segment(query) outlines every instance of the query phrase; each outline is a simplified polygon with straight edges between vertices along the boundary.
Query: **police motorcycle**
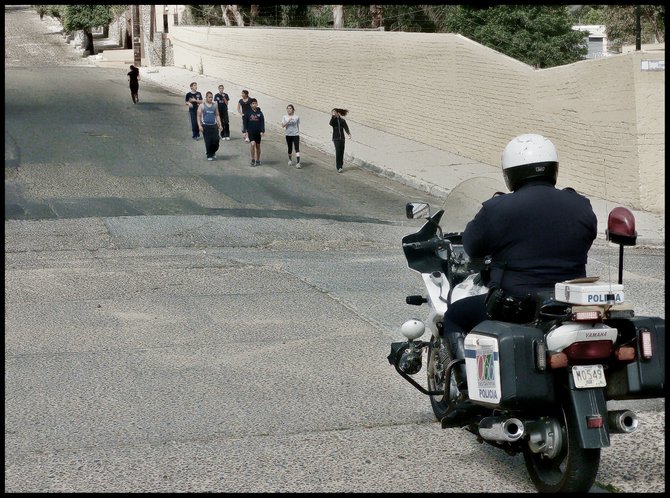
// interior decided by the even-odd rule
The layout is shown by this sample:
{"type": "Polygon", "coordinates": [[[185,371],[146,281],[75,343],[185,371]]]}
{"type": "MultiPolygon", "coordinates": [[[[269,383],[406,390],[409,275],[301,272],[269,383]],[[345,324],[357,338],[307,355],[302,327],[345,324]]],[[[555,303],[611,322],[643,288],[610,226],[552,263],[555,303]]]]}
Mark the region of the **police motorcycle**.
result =
{"type": "Polygon", "coordinates": [[[402,377],[429,398],[435,417],[444,422],[446,413],[463,400],[463,392],[458,389],[454,373],[455,367],[464,363],[467,377],[467,397],[478,409],[459,425],[476,436],[478,441],[498,447],[511,455],[522,453],[531,480],[539,492],[588,492],[595,481],[599,465],[601,448],[610,446],[610,434],[630,434],[638,428],[638,418],[632,410],[608,410],[606,401],[665,397],[664,318],[635,316],[634,309],[625,301],[622,280],[624,246],[636,244],[635,219],[628,209],[616,206],[609,214],[606,235],[608,242],[619,245],[619,279],[615,285],[595,277],[557,283],[553,295],[539,296],[531,317],[519,320],[514,308],[518,303],[501,303],[507,312],[505,320],[489,319],[477,325],[464,338],[461,358],[440,335],[442,318],[450,304],[465,297],[488,292],[484,279],[490,261],[470,259],[462,247],[462,231],[478,210],[482,201],[505,189],[498,181],[485,178],[473,178],[460,184],[450,192],[442,208],[431,215],[428,203],[410,202],[405,206],[408,219],[426,218],[420,230],[403,238],[402,245],[409,267],[420,274],[426,289],[425,295],[407,295],[406,302],[411,305],[428,305],[429,311],[426,320],[410,319],[402,325],[401,332],[408,340],[393,343],[387,360],[402,377]],[[427,388],[412,377],[421,370],[424,356],[426,360],[427,388]],[[420,340],[427,329],[430,335],[428,340],[420,340]]]}

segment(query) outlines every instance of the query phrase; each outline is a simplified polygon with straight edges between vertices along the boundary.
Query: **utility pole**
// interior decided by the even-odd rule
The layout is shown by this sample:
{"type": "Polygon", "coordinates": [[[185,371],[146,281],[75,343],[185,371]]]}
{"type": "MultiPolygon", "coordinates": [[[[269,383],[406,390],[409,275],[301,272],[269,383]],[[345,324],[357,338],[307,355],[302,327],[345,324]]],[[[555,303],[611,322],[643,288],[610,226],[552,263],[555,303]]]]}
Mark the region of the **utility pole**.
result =
{"type": "Polygon", "coordinates": [[[141,48],[140,25],[140,6],[138,5],[131,6],[132,12],[132,21],[133,41],[133,45],[134,65],[139,68],[141,64],[141,48]]]}
{"type": "Polygon", "coordinates": [[[640,51],[641,49],[641,8],[638,4],[635,8],[636,31],[636,51],[640,51]]]}

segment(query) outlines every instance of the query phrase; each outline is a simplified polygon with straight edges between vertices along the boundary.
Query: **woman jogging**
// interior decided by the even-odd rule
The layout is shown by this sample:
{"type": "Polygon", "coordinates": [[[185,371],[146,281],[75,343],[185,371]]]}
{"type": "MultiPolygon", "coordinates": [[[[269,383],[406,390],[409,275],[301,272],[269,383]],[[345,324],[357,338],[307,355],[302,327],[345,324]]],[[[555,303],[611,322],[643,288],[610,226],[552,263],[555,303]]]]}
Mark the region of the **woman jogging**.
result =
{"type": "Polygon", "coordinates": [[[130,70],[127,74],[127,78],[129,82],[129,85],[132,99],[134,104],[137,104],[139,101],[138,93],[140,76],[139,69],[133,65],[130,65],[130,70]]]}
{"type": "Polygon", "coordinates": [[[341,174],[344,160],[345,138],[345,132],[351,140],[351,135],[346,120],[343,118],[348,114],[348,109],[334,108],[331,112],[330,124],[333,129],[333,133],[332,138],[334,143],[336,155],[336,164],[337,172],[341,174]]]}
{"type": "Polygon", "coordinates": [[[288,167],[292,166],[292,151],[294,147],[296,160],[295,168],[301,169],[299,145],[300,140],[299,133],[299,128],[300,120],[299,116],[295,115],[295,110],[293,105],[289,104],[286,109],[287,110],[287,114],[283,116],[281,125],[285,130],[286,139],[288,150],[288,167]]]}

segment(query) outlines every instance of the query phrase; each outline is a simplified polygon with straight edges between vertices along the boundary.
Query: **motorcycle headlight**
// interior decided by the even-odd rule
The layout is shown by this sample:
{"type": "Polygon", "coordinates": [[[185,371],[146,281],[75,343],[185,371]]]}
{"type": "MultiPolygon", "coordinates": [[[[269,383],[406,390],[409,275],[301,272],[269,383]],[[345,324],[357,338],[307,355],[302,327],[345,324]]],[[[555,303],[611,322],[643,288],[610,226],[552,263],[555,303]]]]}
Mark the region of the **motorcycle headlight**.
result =
{"type": "Polygon", "coordinates": [[[421,320],[417,319],[410,319],[404,323],[401,327],[401,332],[407,339],[411,341],[417,339],[423,335],[425,331],[425,324],[421,320]]]}

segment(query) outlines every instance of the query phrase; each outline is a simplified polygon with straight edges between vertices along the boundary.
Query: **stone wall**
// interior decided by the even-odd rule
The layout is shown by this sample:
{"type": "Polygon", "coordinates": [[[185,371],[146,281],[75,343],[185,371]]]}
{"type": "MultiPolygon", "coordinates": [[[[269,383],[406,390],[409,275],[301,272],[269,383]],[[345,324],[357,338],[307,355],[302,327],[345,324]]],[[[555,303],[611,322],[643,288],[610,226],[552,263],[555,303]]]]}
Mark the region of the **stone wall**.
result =
{"type": "Polygon", "coordinates": [[[573,185],[584,193],[622,203],[635,208],[661,212],[664,208],[664,118],[665,71],[640,71],[642,59],[664,59],[664,52],[633,52],[539,71],[459,35],[351,30],[174,26],[170,30],[175,65],[308,107],[326,110],[336,107],[350,108],[352,121],[453,152],[489,164],[498,165],[503,148],[511,137],[528,131],[547,135],[557,146],[561,163],[560,185],[573,185]]]}
{"type": "MultiPolygon", "coordinates": [[[[142,65],[149,66],[172,66],[174,61],[171,45],[169,39],[160,31],[154,32],[153,42],[150,37],[151,17],[151,5],[141,5],[140,8],[141,53],[142,65]]],[[[123,47],[127,31],[130,31],[129,35],[132,39],[132,13],[130,9],[109,24],[109,39],[117,42],[119,46],[123,47]]],[[[156,29],[162,30],[162,20],[160,24],[157,21],[156,29]]]]}
{"type": "MultiPolygon", "coordinates": [[[[168,38],[163,34],[162,16],[155,18],[156,28],[158,31],[154,32],[153,41],[150,39],[151,15],[151,5],[140,5],[140,21],[142,33],[142,39],[143,49],[142,56],[144,65],[153,66],[172,66],[174,62],[172,48],[168,38]]],[[[157,9],[163,6],[156,6],[157,9]]]]}
{"type": "Polygon", "coordinates": [[[126,38],[127,28],[128,24],[127,19],[129,19],[131,15],[128,9],[124,14],[117,18],[112,21],[109,26],[108,38],[118,44],[119,47],[124,47],[124,43],[126,38]]]}

